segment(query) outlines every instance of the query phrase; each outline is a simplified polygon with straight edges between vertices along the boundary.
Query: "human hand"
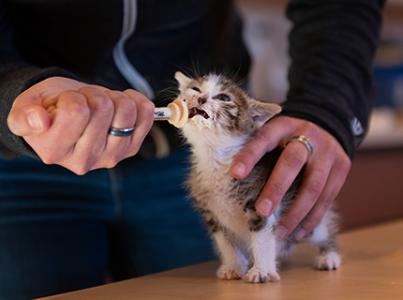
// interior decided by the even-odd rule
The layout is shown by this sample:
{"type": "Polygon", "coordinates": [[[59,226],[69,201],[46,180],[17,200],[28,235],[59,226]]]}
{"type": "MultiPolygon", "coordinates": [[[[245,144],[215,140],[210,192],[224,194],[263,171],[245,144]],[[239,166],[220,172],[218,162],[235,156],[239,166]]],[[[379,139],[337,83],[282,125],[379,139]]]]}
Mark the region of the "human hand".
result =
{"type": "Polygon", "coordinates": [[[237,155],[234,159],[231,171],[232,176],[238,179],[244,179],[263,155],[288,141],[292,136],[301,135],[308,137],[313,147],[313,152],[310,158],[307,148],[300,142],[290,142],[284,149],[271,175],[256,202],[257,213],[262,216],[268,216],[272,214],[302,168],[306,165],[303,181],[297,193],[295,201],[289,211],[280,219],[276,229],[276,236],[281,239],[285,238],[290,234],[301,224],[301,228],[296,233],[296,239],[300,240],[312,231],[320,221],[339,192],[346,178],[351,166],[351,161],[337,140],[329,133],[313,123],[300,119],[283,116],[279,116],[269,122],[259,129],[254,137],[237,155]]]}
{"type": "Polygon", "coordinates": [[[61,165],[79,175],[98,168],[112,168],[120,161],[137,153],[145,137],[153,125],[153,115],[154,107],[153,103],[141,94],[133,90],[127,90],[123,92],[111,90],[99,86],[86,84],[75,80],[59,77],[51,77],[32,86],[17,97],[8,116],[8,126],[13,133],[24,138],[44,163],[61,165]],[[129,137],[118,137],[109,135],[108,131],[111,126],[118,128],[135,127],[133,135],[129,137]]]}

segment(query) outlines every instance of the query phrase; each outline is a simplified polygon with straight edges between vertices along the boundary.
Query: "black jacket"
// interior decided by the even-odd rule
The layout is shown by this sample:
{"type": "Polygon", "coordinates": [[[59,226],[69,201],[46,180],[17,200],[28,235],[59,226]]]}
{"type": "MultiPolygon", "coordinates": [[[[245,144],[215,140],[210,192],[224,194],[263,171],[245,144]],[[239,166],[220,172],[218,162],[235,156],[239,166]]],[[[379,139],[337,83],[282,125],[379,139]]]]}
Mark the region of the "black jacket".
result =
{"type": "MultiPolygon", "coordinates": [[[[283,114],[307,119],[330,131],[340,142],[351,158],[356,147],[362,140],[366,129],[370,110],[371,68],[379,31],[383,0],[291,0],[287,13],[294,25],[290,35],[290,52],[292,60],[289,73],[290,87],[283,114]]],[[[33,155],[32,151],[21,138],[15,136],[7,129],[6,118],[15,97],[33,84],[51,76],[66,76],[116,89],[127,89],[129,85],[116,68],[112,56],[113,48],[121,36],[123,13],[123,1],[68,0],[0,0],[0,152],[3,157],[14,157],[20,155],[33,155]]],[[[240,78],[246,78],[250,62],[241,37],[241,24],[230,0],[138,0],[138,17],[136,29],[127,42],[125,49],[130,61],[157,92],[174,84],[172,80],[174,72],[179,69],[186,70],[198,69],[202,73],[212,71],[236,74],[240,78]]]]}

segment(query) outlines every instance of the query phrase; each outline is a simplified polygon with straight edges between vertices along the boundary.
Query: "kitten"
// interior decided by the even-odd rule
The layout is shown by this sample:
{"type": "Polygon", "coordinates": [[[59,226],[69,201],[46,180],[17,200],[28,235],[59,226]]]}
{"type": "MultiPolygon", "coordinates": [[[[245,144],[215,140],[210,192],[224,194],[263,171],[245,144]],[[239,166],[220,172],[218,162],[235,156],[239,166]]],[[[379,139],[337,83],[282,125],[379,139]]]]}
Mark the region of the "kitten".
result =
{"type": "MultiPolygon", "coordinates": [[[[179,84],[180,98],[187,102],[189,110],[189,120],[183,128],[183,135],[191,146],[191,167],[188,184],[192,198],[208,226],[221,260],[221,265],[216,273],[218,277],[224,279],[238,279],[242,277],[248,282],[259,283],[269,281],[278,281],[280,277],[277,270],[277,260],[288,253],[293,243],[292,237],[285,241],[275,240],[274,227],[279,218],[291,203],[302,176],[301,173],[280,203],[274,214],[269,217],[258,217],[255,208],[255,202],[274,166],[280,154],[278,149],[267,154],[256,166],[248,177],[242,180],[235,180],[230,175],[230,168],[233,157],[249,139],[256,130],[281,111],[280,105],[255,100],[250,98],[234,83],[222,76],[211,74],[194,80],[177,71],[175,77],[179,84]]],[[[330,209],[319,225],[306,240],[319,247],[320,253],[316,261],[316,268],[329,270],[338,268],[340,264],[335,238],[336,234],[335,213],[330,209]]]]}

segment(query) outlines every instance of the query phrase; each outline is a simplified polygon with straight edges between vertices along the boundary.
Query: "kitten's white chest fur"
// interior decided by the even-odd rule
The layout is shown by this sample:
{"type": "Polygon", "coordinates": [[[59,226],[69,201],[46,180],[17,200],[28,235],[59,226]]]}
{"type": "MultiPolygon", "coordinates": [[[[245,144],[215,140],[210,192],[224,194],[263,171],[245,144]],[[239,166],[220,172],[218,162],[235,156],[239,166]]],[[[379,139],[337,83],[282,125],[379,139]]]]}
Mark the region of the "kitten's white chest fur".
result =
{"type": "Polygon", "coordinates": [[[198,177],[198,182],[208,190],[210,195],[209,199],[205,204],[210,211],[213,212],[222,225],[232,232],[237,234],[244,241],[248,240],[247,220],[242,205],[234,201],[230,201],[229,196],[231,192],[230,187],[230,183],[233,179],[230,175],[230,168],[234,155],[239,151],[246,141],[246,137],[229,137],[218,140],[213,136],[206,133],[201,139],[200,133],[193,134],[193,128],[186,128],[185,125],[184,132],[192,146],[192,150],[194,157],[198,159],[193,162],[198,177]]]}

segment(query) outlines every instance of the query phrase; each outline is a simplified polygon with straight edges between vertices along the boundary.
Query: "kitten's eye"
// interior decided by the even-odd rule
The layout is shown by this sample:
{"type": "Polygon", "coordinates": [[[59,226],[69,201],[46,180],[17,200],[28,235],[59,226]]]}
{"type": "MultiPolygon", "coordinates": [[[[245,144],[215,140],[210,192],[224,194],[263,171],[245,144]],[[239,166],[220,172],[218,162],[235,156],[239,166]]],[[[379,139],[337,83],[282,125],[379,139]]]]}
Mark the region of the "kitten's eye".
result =
{"type": "Polygon", "coordinates": [[[229,97],[227,94],[222,93],[220,94],[219,94],[214,97],[213,98],[213,99],[217,99],[221,101],[227,102],[231,101],[230,95],[229,97]]]}
{"type": "Polygon", "coordinates": [[[192,87],[191,88],[191,89],[197,92],[201,93],[201,91],[198,87],[194,86],[192,87]]]}

